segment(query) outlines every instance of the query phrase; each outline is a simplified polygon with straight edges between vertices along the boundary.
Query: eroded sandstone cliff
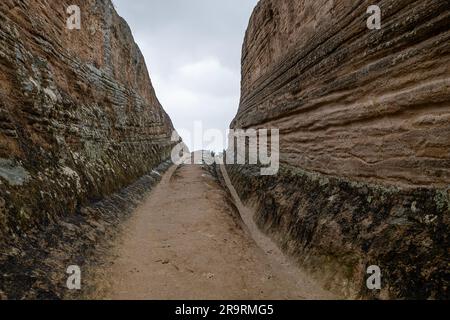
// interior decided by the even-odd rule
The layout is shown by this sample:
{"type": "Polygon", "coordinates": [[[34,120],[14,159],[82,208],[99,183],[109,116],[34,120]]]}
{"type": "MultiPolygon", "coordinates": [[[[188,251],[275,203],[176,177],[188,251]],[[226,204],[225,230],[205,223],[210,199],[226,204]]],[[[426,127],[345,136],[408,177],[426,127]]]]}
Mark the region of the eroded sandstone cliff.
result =
{"type": "MultiPolygon", "coordinates": [[[[101,231],[94,210],[89,214],[80,209],[116,192],[150,172],[170,156],[172,123],[158,101],[151,83],[143,56],[134,41],[128,25],[116,12],[110,0],[48,1],[3,0],[0,4],[0,242],[5,242],[0,264],[9,270],[1,270],[0,296],[13,292],[12,297],[22,298],[26,289],[55,279],[44,279],[45,271],[40,275],[32,267],[44,260],[58,241],[55,236],[50,243],[33,238],[26,240],[33,228],[58,222],[60,217],[72,217],[71,223],[53,229],[72,232],[74,239],[87,236],[94,240],[94,233],[101,231]],[[70,16],[66,11],[70,5],[78,5],[81,13],[81,29],[67,29],[67,20],[70,16]],[[49,252],[25,264],[27,254],[47,248],[49,252]],[[89,232],[80,227],[87,216],[92,225],[89,232]],[[29,250],[24,250],[23,241],[28,241],[29,250]],[[8,274],[12,270],[18,274],[8,274]]],[[[111,211],[110,222],[117,222],[116,215],[125,210],[123,202],[119,211],[111,200],[97,215],[106,217],[111,211]]],[[[46,266],[47,278],[55,267],[46,266]]],[[[62,266],[59,275],[66,273],[62,266]]]]}
{"type": "Polygon", "coordinates": [[[238,113],[231,128],[280,128],[280,153],[282,168],[276,177],[261,177],[253,167],[228,166],[233,182],[243,198],[257,207],[256,221],[290,254],[333,289],[348,296],[403,297],[428,298],[448,297],[448,242],[450,197],[450,2],[435,0],[382,0],[377,2],[382,11],[382,29],[369,31],[366,22],[371,1],[335,0],[261,0],[251,18],[242,52],[242,96],[238,113]],[[383,290],[371,291],[366,288],[366,268],[370,265],[380,265],[383,275],[383,290]]]}
{"type": "Polygon", "coordinates": [[[170,138],[173,128],[170,120],[159,103],[152,87],[143,57],[134,41],[127,25],[116,13],[110,1],[102,0],[78,1],[82,17],[80,30],[66,29],[67,9],[74,1],[19,1],[7,0],[0,3],[0,159],[1,202],[0,225],[3,231],[29,226],[32,221],[73,213],[77,207],[90,199],[96,199],[114,192],[140,177],[168,157],[170,149],[170,138]]]}

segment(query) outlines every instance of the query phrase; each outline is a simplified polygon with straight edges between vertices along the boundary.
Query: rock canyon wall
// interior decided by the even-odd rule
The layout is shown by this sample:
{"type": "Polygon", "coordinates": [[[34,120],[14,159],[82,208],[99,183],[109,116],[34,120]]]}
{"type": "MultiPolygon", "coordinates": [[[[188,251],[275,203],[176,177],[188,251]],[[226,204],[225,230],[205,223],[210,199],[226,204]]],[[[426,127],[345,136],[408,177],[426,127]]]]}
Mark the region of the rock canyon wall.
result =
{"type": "Polygon", "coordinates": [[[381,10],[381,30],[370,30],[367,25],[369,1],[337,0],[261,0],[252,15],[245,39],[242,55],[242,96],[238,113],[231,126],[235,129],[280,128],[280,150],[281,170],[277,176],[261,177],[257,168],[228,165],[228,170],[236,188],[246,202],[255,206],[258,225],[274,238],[283,249],[335,291],[350,297],[403,298],[448,298],[449,253],[450,167],[450,2],[435,0],[382,0],[377,2],[381,10]],[[382,290],[368,290],[366,286],[366,270],[371,264],[381,267],[383,283],[382,290]]]}
{"type": "MultiPolygon", "coordinates": [[[[53,235],[50,243],[29,237],[31,229],[47,225],[43,232],[51,229],[49,225],[71,216],[72,222],[52,228],[59,232],[63,230],[72,235],[72,241],[84,237],[90,237],[92,244],[97,242],[81,225],[87,216],[91,222],[89,230],[102,231],[96,218],[105,217],[111,212],[111,222],[117,222],[116,215],[125,211],[123,200],[107,202],[107,207],[85,212],[83,208],[114,193],[131,184],[157,167],[170,156],[172,144],[170,140],[173,129],[171,121],[159,103],[152,86],[143,56],[134,41],[127,23],[118,16],[110,0],[57,1],[37,0],[33,1],[5,0],[0,2],[0,225],[2,280],[0,287],[0,298],[9,292],[13,298],[36,297],[40,295],[27,295],[24,290],[52,280],[50,273],[57,267],[49,265],[42,267],[42,277],[33,268],[38,261],[24,263],[26,252],[41,263],[51,252],[51,248],[57,241],[53,235]],[[66,10],[72,5],[78,5],[81,13],[81,29],[66,28],[70,15],[66,10]],[[7,274],[15,269],[18,274],[7,274]],[[23,241],[28,242],[26,251],[23,241]],[[119,202],[120,208],[113,206],[119,202]]],[[[59,275],[64,275],[66,267],[60,266],[59,275]]],[[[79,251],[86,250],[87,246],[80,246],[79,251]]],[[[60,248],[60,253],[71,250],[60,248]]],[[[150,180],[157,181],[156,174],[150,180]]],[[[126,193],[117,198],[126,198],[126,193]]]]}
{"type": "Polygon", "coordinates": [[[98,199],[110,194],[129,184],[148,172],[170,156],[172,124],[156,98],[142,54],[133,39],[128,25],[116,13],[110,1],[105,0],[79,1],[82,17],[80,30],[66,29],[67,9],[74,1],[22,1],[5,0],[0,5],[0,84],[0,200],[2,205],[0,215],[1,230],[31,226],[29,222],[75,212],[76,208],[89,200],[98,199]]]}

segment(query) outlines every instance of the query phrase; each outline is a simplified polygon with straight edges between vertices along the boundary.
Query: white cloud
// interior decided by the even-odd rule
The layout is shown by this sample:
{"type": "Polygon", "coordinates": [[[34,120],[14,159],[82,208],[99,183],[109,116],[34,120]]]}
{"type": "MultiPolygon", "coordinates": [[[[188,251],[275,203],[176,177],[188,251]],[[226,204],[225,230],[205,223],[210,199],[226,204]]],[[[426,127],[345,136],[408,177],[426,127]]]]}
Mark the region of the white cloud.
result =
{"type": "Polygon", "coordinates": [[[216,58],[205,58],[207,59],[182,66],[176,74],[172,77],[172,81],[178,81],[184,84],[188,88],[196,92],[204,92],[211,95],[222,96],[224,97],[234,95],[239,89],[240,77],[236,72],[223,66],[216,58]]]}
{"type": "MultiPolygon", "coordinates": [[[[204,129],[219,129],[225,133],[238,108],[240,91],[240,57],[242,44],[249,17],[258,0],[151,0],[114,0],[119,14],[127,20],[145,57],[152,81],[159,99],[179,131],[183,128],[193,131],[195,121],[202,121],[204,129]]],[[[192,150],[202,147],[198,144],[194,145],[189,137],[181,135],[192,150]]],[[[223,144],[216,144],[213,148],[219,151],[223,144]]]]}

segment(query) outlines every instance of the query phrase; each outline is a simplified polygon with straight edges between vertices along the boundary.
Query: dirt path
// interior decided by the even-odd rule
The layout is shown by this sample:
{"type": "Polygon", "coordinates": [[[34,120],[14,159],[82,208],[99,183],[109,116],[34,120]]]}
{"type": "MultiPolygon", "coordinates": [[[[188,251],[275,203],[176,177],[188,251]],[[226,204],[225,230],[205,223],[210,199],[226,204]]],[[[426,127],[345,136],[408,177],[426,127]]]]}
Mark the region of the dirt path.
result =
{"type": "Polygon", "coordinates": [[[269,248],[268,253],[264,251],[270,243],[252,238],[253,233],[244,231],[233,217],[232,208],[227,201],[225,192],[211,175],[200,166],[183,166],[178,168],[173,167],[165,175],[162,181],[152,192],[147,199],[137,210],[125,227],[122,238],[114,251],[115,260],[111,267],[102,272],[103,276],[99,278],[98,288],[102,298],[111,299],[304,299],[333,298],[331,294],[323,290],[297,269],[281,258],[269,248]]]}

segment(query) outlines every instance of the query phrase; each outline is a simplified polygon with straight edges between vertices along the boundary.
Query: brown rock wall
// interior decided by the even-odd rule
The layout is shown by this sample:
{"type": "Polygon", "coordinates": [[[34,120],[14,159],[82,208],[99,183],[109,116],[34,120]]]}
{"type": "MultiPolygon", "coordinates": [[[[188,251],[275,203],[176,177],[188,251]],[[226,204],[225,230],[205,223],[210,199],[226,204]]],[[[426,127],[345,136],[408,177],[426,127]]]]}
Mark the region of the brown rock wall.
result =
{"type": "Polygon", "coordinates": [[[377,0],[382,12],[382,30],[368,30],[366,9],[374,2],[362,0],[261,0],[252,15],[243,47],[241,104],[231,127],[235,129],[280,129],[280,172],[274,176],[261,176],[259,168],[252,166],[227,165],[233,184],[246,204],[255,207],[255,220],[284,250],[332,290],[349,297],[370,298],[449,298],[448,240],[450,201],[450,2],[433,0],[377,0]],[[368,290],[366,268],[371,265],[380,266],[382,274],[382,290],[368,290]]]}
{"type": "Polygon", "coordinates": [[[273,127],[281,129],[281,159],[283,163],[331,175],[343,176],[357,180],[406,187],[423,186],[446,187],[450,180],[450,34],[450,5],[448,1],[383,0],[378,2],[382,12],[382,30],[369,30],[366,25],[367,9],[373,2],[367,1],[346,1],[262,0],[254,11],[243,48],[242,95],[239,111],[232,125],[236,128],[273,127]]]}
{"type": "Polygon", "coordinates": [[[4,205],[0,215],[0,227],[2,231],[20,233],[37,221],[47,221],[61,215],[74,213],[78,207],[117,191],[150,171],[170,156],[172,123],[158,101],[151,83],[144,59],[132,36],[130,29],[124,20],[118,16],[111,2],[107,0],[67,1],[44,1],[5,0],[0,3],[0,197],[4,205]],[[74,4],[81,8],[81,30],[69,30],[66,26],[68,15],[65,9],[74,4]]]}

